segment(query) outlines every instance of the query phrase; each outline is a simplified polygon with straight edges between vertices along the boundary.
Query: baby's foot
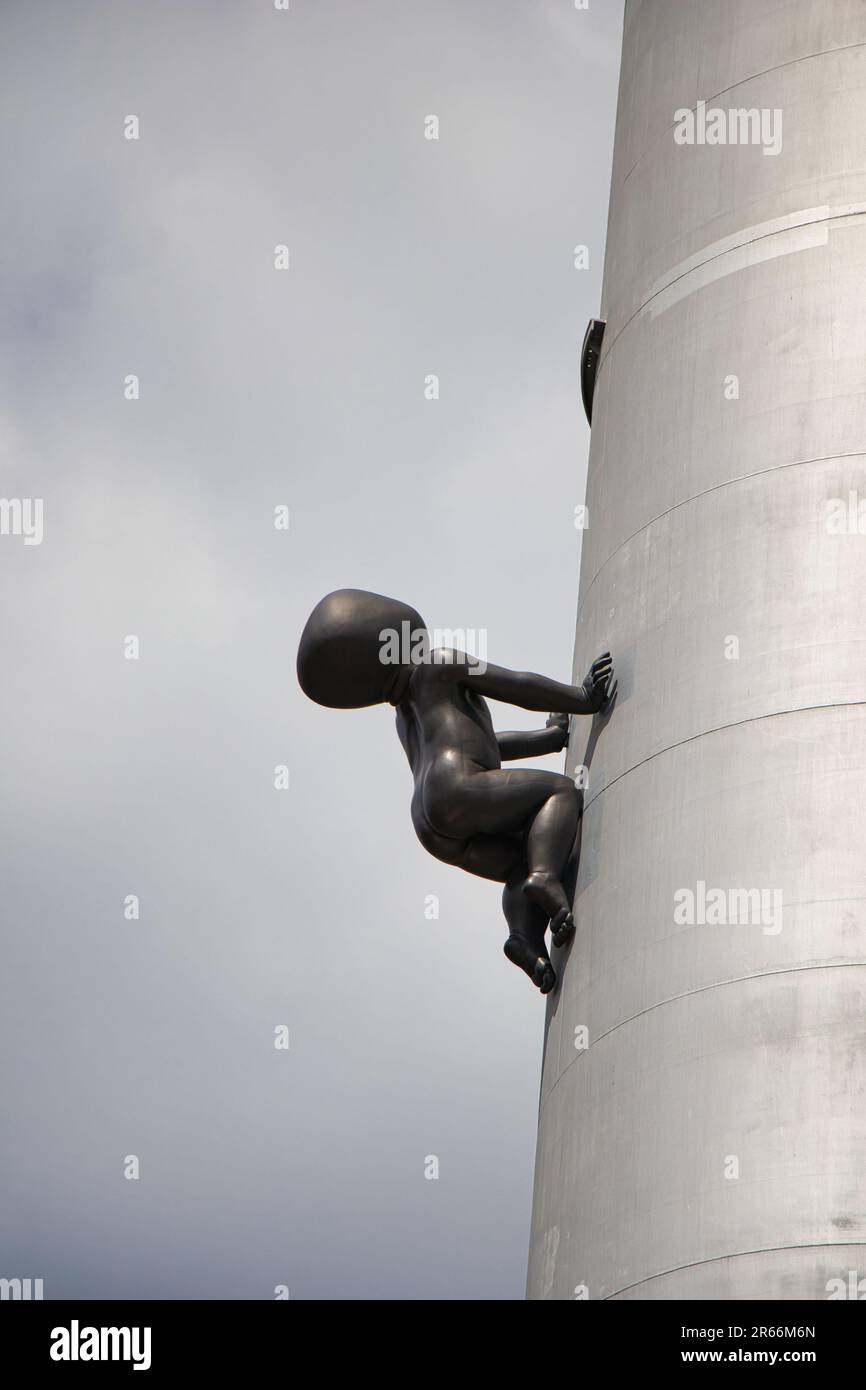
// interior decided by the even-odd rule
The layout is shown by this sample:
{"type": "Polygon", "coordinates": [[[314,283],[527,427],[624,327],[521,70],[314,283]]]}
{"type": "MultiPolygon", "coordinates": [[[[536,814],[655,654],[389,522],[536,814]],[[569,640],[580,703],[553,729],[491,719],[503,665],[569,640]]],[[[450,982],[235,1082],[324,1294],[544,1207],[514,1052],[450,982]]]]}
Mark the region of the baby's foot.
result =
{"type": "Polygon", "coordinates": [[[527,896],[543,910],[551,921],[559,916],[564,910],[567,915],[571,910],[560,880],[551,873],[536,871],[529,874],[523,887],[527,896]]]}
{"type": "Polygon", "coordinates": [[[572,937],[575,930],[575,926],[572,913],[562,908],[551,921],[550,926],[553,944],[557,947],[564,947],[572,937]]]}
{"type": "Polygon", "coordinates": [[[556,986],[556,976],[549,958],[546,953],[542,954],[523,937],[511,935],[504,944],[504,952],[510,961],[524,970],[543,995],[547,994],[556,986]]]}

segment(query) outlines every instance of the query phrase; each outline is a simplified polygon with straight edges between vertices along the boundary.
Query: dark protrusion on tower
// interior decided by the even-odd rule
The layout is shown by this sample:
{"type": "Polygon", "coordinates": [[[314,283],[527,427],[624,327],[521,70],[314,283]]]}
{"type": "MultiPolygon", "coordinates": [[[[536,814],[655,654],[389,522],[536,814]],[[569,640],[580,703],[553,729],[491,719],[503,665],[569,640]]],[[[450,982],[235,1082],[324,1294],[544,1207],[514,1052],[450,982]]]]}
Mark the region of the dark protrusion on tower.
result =
{"type": "Polygon", "coordinates": [[[606,320],[590,319],[584,339],[581,356],[581,370],[580,375],[582,399],[588,422],[592,424],[592,406],[596,376],[606,324],[606,320]]]}

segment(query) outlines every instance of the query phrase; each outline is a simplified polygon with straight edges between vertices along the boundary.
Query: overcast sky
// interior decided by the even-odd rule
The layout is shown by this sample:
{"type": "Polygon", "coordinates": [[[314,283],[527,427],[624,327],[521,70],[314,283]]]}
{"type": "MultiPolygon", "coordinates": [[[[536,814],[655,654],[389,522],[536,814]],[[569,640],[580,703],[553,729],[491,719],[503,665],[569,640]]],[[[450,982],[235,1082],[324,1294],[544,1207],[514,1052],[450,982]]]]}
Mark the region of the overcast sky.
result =
{"type": "MultiPolygon", "coordinates": [[[[412,779],[387,709],[333,712],[308,703],[294,681],[296,641],[313,603],[336,586],[365,587],[412,602],[432,626],[486,629],[491,661],[570,678],[588,433],[579,398],[579,353],[587,319],[599,309],[623,0],[405,0],[240,0],[2,0],[0,78],[3,232],[0,253],[0,496],[45,499],[42,544],[0,534],[3,895],[1,1277],[43,1277],[46,1297],[269,1298],[284,1284],[293,1298],[522,1298],[524,1287],[545,1003],[504,955],[499,889],[432,860],[417,844],[408,814],[412,779]],[[289,531],[274,528],[277,506],[290,507],[289,531]],[[439,376],[439,400],[424,399],[427,375],[439,376]],[[289,269],[274,269],[276,245],[289,247],[289,269]],[[589,246],[589,269],[573,267],[578,244],[589,246]],[[427,116],[439,117],[439,140],[424,139],[427,116]],[[276,766],[288,767],[288,791],[274,788],[276,766]],[[139,139],[124,138],[127,116],[138,116],[139,139]],[[125,379],[136,375],[140,399],[125,399],[125,379]],[[289,1050],[274,1047],[278,1026],[289,1028],[289,1050]]],[[[499,706],[497,727],[531,727],[544,719],[499,706]]]]}

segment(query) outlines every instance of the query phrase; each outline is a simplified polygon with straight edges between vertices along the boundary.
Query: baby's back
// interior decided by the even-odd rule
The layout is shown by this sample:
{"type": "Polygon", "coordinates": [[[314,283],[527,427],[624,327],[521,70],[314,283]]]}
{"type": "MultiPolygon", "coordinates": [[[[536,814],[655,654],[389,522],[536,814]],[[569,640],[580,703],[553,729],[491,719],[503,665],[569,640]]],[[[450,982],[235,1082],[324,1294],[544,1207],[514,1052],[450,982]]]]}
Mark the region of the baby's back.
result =
{"type": "Polygon", "coordinates": [[[405,696],[398,708],[397,719],[398,731],[416,781],[439,771],[445,774],[495,769],[501,766],[499,751],[490,713],[485,699],[463,682],[467,669],[465,661],[455,662],[460,653],[446,653],[437,660],[433,652],[430,661],[415,668],[405,696]]]}

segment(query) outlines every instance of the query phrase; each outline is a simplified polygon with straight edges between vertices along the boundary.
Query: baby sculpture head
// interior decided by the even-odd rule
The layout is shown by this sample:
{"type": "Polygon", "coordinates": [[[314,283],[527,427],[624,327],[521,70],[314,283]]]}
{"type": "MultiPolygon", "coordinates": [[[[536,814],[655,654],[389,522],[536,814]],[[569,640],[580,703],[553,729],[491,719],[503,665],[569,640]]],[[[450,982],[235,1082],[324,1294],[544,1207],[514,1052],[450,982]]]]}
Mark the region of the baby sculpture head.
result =
{"type": "Polygon", "coordinates": [[[400,601],[362,590],[342,589],[328,594],[315,606],[303,630],[297,655],[297,672],[300,685],[309,698],[322,705],[334,708],[358,708],[387,702],[397,706],[403,697],[412,674],[414,653],[425,646],[427,634],[423,619],[412,607],[400,601]]]}

